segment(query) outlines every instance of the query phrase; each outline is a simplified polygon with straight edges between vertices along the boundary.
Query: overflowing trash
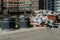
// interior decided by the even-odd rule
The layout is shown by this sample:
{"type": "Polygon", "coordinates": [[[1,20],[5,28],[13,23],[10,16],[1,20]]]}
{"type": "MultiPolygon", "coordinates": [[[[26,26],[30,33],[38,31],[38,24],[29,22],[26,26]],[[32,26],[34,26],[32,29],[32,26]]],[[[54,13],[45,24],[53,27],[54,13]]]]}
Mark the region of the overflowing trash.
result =
{"type": "Polygon", "coordinates": [[[56,13],[50,10],[44,10],[40,9],[42,10],[34,11],[34,15],[31,15],[30,18],[30,24],[36,26],[40,27],[44,26],[48,27],[49,25],[51,28],[56,21],[57,20],[56,13]]]}
{"type": "Polygon", "coordinates": [[[35,11],[34,10],[32,14],[20,14],[19,17],[13,17],[9,18],[7,17],[3,20],[2,21],[2,26],[1,24],[2,29],[10,29],[23,28],[29,28],[33,26],[34,27],[49,27],[58,28],[58,25],[54,23],[56,23],[56,21],[60,21],[60,15],[56,15],[56,13],[50,10],[44,10],[40,9],[42,10],[35,11]],[[17,27],[16,28],[16,26],[17,26],[17,27]]]}

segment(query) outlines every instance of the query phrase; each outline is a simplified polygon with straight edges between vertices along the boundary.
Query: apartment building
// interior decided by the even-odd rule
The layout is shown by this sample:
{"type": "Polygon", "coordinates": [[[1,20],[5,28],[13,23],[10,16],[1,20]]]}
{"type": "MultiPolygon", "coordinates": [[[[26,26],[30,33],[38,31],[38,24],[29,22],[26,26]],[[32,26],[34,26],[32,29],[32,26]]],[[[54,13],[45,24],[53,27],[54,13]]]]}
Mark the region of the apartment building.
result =
{"type": "Polygon", "coordinates": [[[6,13],[10,14],[11,12],[11,14],[22,13],[26,13],[26,11],[30,11],[31,13],[32,10],[36,11],[34,10],[39,10],[39,0],[3,0],[3,5],[4,9],[3,10],[4,14],[8,14],[6,13]]]}
{"type": "Polygon", "coordinates": [[[2,5],[3,7],[2,3],[2,0],[0,0],[0,15],[4,14],[1,12],[3,12],[2,5]]]}
{"type": "Polygon", "coordinates": [[[55,5],[55,9],[58,15],[59,13],[60,15],[60,0],[56,0],[55,3],[56,7],[55,5]]]}
{"type": "Polygon", "coordinates": [[[50,10],[55,11],[55,0],[46,0],[46,9],[50,10]]]}

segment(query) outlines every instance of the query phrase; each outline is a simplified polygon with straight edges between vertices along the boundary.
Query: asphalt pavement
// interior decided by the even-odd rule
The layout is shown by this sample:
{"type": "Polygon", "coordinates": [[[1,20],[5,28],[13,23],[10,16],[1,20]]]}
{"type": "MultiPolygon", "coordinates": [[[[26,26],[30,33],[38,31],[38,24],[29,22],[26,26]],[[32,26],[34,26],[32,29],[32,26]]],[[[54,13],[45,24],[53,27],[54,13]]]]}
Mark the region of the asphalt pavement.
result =
{"type": "Polygon", "coordinates": [[[19,33],[12,35],[8,35],[0,37],[0,40],[60,40],[60,29],[53,28],[51,29],[47,29],[39,30],[31,32],[19,33]]]}

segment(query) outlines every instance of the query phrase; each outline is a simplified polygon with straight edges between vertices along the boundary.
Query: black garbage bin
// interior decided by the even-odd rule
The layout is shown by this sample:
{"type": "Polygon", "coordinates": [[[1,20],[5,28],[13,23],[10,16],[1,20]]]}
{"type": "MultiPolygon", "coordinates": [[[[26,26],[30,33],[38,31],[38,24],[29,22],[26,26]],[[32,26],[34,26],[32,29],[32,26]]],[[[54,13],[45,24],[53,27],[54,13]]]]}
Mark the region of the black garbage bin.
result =
{"type": "Polygon", "coordinates": [[[27,17],[23,17],[19,18],[19,27],[22,28],[29,28],[30,27],[29,20],[27,17]]]}
{"type": "Polygon", "coordinates": [[[1,26],[2,29],[10,29],[10,24],[11,18],[10,17],[6,17],[2,19],[1,26]]]}
{"type": "Polygon", "coordinates": [[[30,15],[29,13],[28,13],[24,15],[27,21],[27,26],[30,27],[30,17],[29,19],[30,15]]]}
{"type": "Polygon", "coordinates": [[[58,14],[57,17],[57,22],[60,23],[60,14],[58,14]]]}
{"type": "Polygon", "coordinates": [[[6,17],[2,19],[1,28],[4,29],[15,29],[15,18],[7,17],[6,17]]]}
{"type": "Polygon", "coordinates": [[[11,18],[10,24],[10,28],[14,29],[15,27],[15,18],[11,18]]]}

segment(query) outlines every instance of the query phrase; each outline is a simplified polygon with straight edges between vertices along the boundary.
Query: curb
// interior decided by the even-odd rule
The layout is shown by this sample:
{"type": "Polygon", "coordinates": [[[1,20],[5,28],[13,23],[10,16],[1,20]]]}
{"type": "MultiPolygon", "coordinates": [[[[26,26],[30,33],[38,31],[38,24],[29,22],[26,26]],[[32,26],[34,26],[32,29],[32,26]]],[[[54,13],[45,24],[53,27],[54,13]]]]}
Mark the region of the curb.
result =
{"type": "Polygon", "coordinates": [[[6,31],[1,32],[0,37],[3,36],[11,35],[14,34],[23,33],[36,31],[45,29],[47,27],[39,27],[33,28],[35,27],[31,28],[26,28],[28,29],[24,28],[23,28],[13,31],[6,32],[6,31]]]}

